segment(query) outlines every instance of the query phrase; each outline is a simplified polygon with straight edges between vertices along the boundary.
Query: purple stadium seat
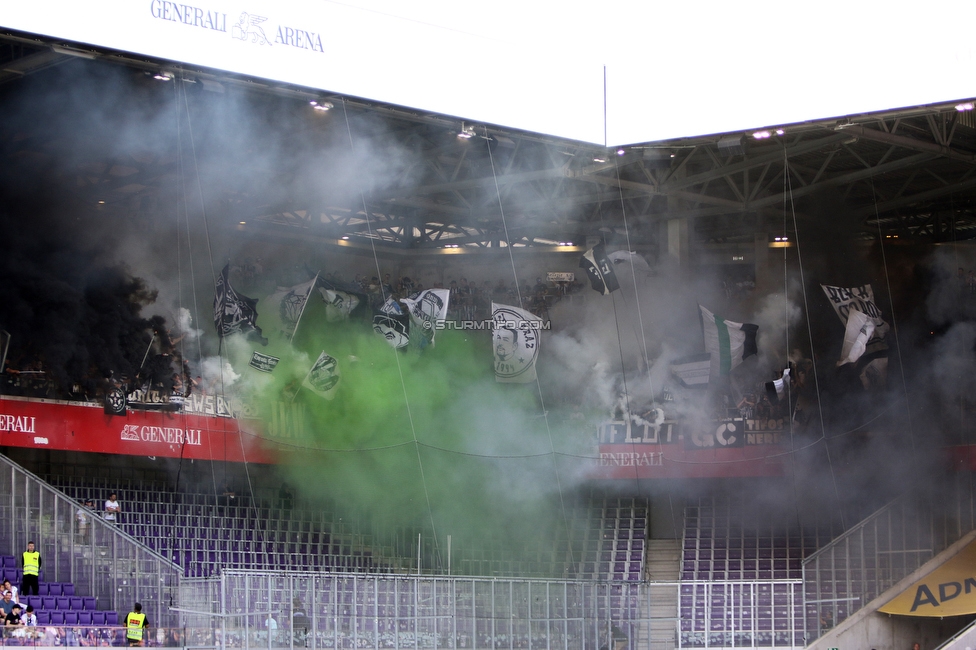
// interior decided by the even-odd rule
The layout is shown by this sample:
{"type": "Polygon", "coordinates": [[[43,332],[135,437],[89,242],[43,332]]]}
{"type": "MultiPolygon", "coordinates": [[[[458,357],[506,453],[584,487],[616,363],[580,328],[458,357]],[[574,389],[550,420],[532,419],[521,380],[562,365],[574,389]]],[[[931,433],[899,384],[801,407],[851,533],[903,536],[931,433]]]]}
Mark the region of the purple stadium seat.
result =
{"type": "Polygon", "coordinates": [[[4,568],[17,568],[17,562],[15,556],[8,556],[0,556],[0,565],[4,568]]]}
{"type": "Polygon", "coordinates": [[[80,597],[71,596],[73,597],[69,597],[69,608],[73,610],[79,611],[84,609],[83,601],[84,600],[80,597]]]}
{"type": "Polygon", "coordinates": [[[53,596],[63,596],[63,585],[60,583],[48,583],[48,595],[53,596]]]}
{"type": "Polygon", "coordinates": [[[65,611],[64,614],[64,625],[78,625],[79,623],[78,612],[72,611],[65,611]]]}
{"type": "Polygon", "coordinates": [[[83,610],[94,611],[97,609],[96,601],[96,597],[83,597],[83,610]]]}
{"type": "Polygon", "coordinates": [[[42,596],[46,596],[50,595],[49,588],[49,583],[42,583],[38,585],[38,595],[42,596]]]}
{"type": "Polygon", "coordinates": [[[47,611],[37,611],[38,625],[46,625],[50,623],[50,613],[47,611]]]}
{"type": "Polygon", "coordinates": [[[62,610],[68,610],[70,607],[70,598],[68,597],[61,596],[56,598],[56,605],[57,609],[62,610]]]}
{"type": "Polygon", "coordinates": [[[106,625],[106,613],[99,611],[93,611],[92,614],[92,625],[106,625]]]}
{"type": "Polygon", "coordinates": [[[50,624],[55,626],[64,625],[64,612],[58,611],[50,612],[50,624]]]}
{"type": "Polygon", "coordinates": [[[30,595],[26,597],[25,604],[33,607],[35,611],[42,609],[42,601],[41,596],[30,595]]]}
{"type": "Polygon", "coordinates": [[[70,597],[75,595],[75,592],[73,583],[64,583],[62,586],[62,595],[70,597]]]}
{"type": "Polygon", "coordinates": [[[56,598],[51,596],[42,596],[42,608],[46,610],[54,610],[56,607],[56,598]]]}
{"type": "Polygon", "coordinates": [[[117,612],[111,611],[106,612],[106,625],[115,626],[119,626],[119,618],[117,612]]]}
{"type": "Polygon", "coordinates": [[[88,611],[81,611],[77,612],[78,620],[79,625],[89,626],[93,624],[92,612],[88,611]]]}

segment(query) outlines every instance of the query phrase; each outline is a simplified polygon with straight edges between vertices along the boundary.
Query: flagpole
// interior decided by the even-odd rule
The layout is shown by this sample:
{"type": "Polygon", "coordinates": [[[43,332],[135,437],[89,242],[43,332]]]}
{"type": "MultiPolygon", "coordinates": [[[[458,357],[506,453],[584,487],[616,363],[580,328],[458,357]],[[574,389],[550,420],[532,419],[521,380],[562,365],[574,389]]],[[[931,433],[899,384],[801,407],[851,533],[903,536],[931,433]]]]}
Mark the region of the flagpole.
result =
{"type": "Polygon", "coordinates": [[[304,386],[305,381],[310,377],[311,373],[315,366],[318,360],[313,363],[305,377],[303,379],[298,388],[294,393],[289,403],[293,403],[298,394],[304,386]]]}
{"type": "Polygon", "coordinates": [[[142,370],[148,357],[148,355],[151,349],[155,339],[155,331],[154,331],[150,342],[145,353],[142,361],[140,367],[139,372],[140,374],[142,370]]]}
{"type": "Polygon", "coordinates": [[[317,283],[317,279],[320,274],[320,270],[315,276],[307,294],[294,329],[289,341],[292,342],[299,326],[300,322],[311,296],[311,294],[317,283]]]}

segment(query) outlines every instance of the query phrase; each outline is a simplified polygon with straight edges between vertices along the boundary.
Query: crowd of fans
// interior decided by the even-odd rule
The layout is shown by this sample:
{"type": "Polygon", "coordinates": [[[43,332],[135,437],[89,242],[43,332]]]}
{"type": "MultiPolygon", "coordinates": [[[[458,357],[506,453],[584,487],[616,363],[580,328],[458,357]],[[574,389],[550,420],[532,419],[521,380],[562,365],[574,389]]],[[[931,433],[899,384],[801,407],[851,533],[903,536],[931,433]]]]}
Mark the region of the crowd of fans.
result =
{"type": "Polygon", "coordinates": [[[338,274],[330,273],[324,276],[325,282],[339,289],[367,296],[370,309],[378,309],[388,297],[396,300],[413,297],[427,289],[447,289],[451,292],[448,307],[448,318],[452,320],[473,320],[491,317],[491,302],[521,307],[545,320],[549,319],[549,310],[553,304],[567,295],[580,292],[585,285],[578,279],[572,282],[549,282],[538,276],[533,283],[526,282],[519,286],[513,281],[469,281],[466,277],[452,278],[447,283],[435,282],[429,287],[406,276],[395,278],[389,273],[384,274],[382,280],[376,276],[356,275],[352,281],[343,280],[338,274]]]}
{"type": "Polygon", "coordinates": [[[173,337],[169,329],[159,327],[152,330],[150,340],[142,364],[134,376],[110,374],[102,377],[94,366],[85,374],[69,386],[60,386],[47,370],[43,359],[24,355],[17,355],[7,359],[0,377],[0,394],[83,401],[96,401],[115,391],[121,390],[127,395],[140,390],[143,394],[155,393],[184,398],[202,387],[202,377],[192,375],[189,361],[182,355],[181,337],[173,337]]]}
{"type": "MultiPolygon", "coordinates": [[[[160,322],[153,327],[149,344],[138,372],[133,376],[111,374],[103,377],[94,367],[70,386],[62,386],[53,380],[42,358],[14,353],[7,361],[0,376],[0,394],[84,401],[100,401],[113,392],[121,391],[128,395],[136,394],[139,401],[178,404],[192,394],[212,394],[216,391],[199,375],[191,372],[190,363],[183,355],[182,335],[176,336],[160,322]]],[[[491,302],[519,306],[547,321],[551,306],[566,296],[583,290],[583,282],[548,282],[540,277],[519,287],[513,282],[470,281],[465,277],[427,286],[406,276],[394,278],[389,272],[382,277],[359,275],[348,281],[336,272],[321,275],[323,285],[359,295],[370,314],[390,298],[396,301],[414,296],[426,289],[446,289],[450,291],[448,318],[452,320],[478,320],[491,318],[491,302]]],[[[265,271],[258,260],[232,267],[232,282],[239,282],[242,287],[255,286],[265,271]]]]}

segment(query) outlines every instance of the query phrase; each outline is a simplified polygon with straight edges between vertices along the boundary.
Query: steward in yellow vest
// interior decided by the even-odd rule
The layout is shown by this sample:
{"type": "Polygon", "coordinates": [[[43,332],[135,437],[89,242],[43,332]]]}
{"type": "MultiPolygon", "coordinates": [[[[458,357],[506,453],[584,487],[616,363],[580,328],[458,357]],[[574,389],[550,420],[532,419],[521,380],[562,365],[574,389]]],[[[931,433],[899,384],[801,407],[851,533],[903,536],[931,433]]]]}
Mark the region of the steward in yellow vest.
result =
{"type": "Polygon", "coordinates": [[[22,561],[23,573],[20,596],[34,595],[38,595],[39,591],[39,573],[41,565],[40,553],[36,551],[34,541],[28,543],[27,549],[22,555],[22,561]]]}
{"type": "Polygon", "coordinates": [[[126,631],[126,636],[129,646],[136,647],[143,647],[144,629],[148,627],[148,621],[146,615],[142,613],[142,607],[140,603],[135,603],[133,611],[127,614],[125,621],[126,631]]]}

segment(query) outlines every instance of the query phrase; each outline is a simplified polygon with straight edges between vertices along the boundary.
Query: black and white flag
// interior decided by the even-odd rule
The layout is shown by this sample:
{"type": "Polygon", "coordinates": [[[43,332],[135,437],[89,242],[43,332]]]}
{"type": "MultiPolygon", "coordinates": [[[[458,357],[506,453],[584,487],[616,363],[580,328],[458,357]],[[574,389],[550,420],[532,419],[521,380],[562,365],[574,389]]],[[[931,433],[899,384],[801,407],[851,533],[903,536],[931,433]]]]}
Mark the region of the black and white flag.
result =
{"type": "Polygon", "coordinates": [[[433,347],[436,322],[445,320],[447,316],[450,293],[448,289],[430,289],[421,292],[414,298],[404,298],[399,301],[406,305],[410,316],[412,337],[422,350],[429,345],[433,347]]]}
{"type": "Polygon", "coordinates": [[[526,383],[536,381],[537,375],[535,367],[539,352],[541,321],[537,316],[517,307],[492,303],[494,365],[497,383],[526,383]]]}
{"type": "Polygon", "coordinates": [[[105,415],[126,415],[127,411],[127,396],[125,390],[121,387],[114,387],[105,395],[104,410],[105,415]]]}
{"type": "Polygon", "coordinates": [[[873,337],[876,328],[874,323],[868,315],[856,309],[855,307],[849,310],[845,332],[845,336],[840,359],[837,363],[838,366],[856,362],[865,354],[869,342],[873,337]]]}
{"type": "Polygon", "coordinates": [[[374,314],[372,322],[374,331],[385,339],[389,345],[396,349],[405,348],[409,342],[409,315],[391,298],[387,298],[383,305],[374,314]]]}
{"type": "Polygon", "coordinates": [[[768,399],[771,404],[777,404],[786,397],[790,383],[790,368],[783,369],[782,377],[773,381],[764,383],[764,387],[768,399]]]}
{"type": "Polygon", "coordinates": [[[341,376],[337,360],[323,351],[311,368],[303,383],[304,387],[328,400],[334,399],[336,390],[340,380],[341,376]]]}
{"type": "Polygon", "coordinates": [[[326,305],[326,317],[328,322],[335,322],[348,319],[351,313],[360,303],[359,297],[355,294],[328,288],[319,288],[319,291],[326,305]]]}
{"type": "Polygon", "coordinates": [[[280,287],[267,298],[267,308],[272,310],[280,323],[278,327],[281,334],[290,340],[294,337],[312,290],[317,282],[318,276],[311,280],[289,287],[280,287]]]}
{"type": "Polygon", "coordinates": [[[590,280],[592,288],[602,294],[607,295],[620,288],[616,277],[611,260],[606,256],[604,244],[600,243],[586,252],[580,260],[579,267],[585,270],[590,280]]]}
{"type": "MultiPolygon", "coordinates": [[[[869,283],[858,287],[847,288],[825,285],[821,285],[842,324],[847,330],[850,314],[854,311],[858,311],[867,316],[868,320],[874,325],[874,329],[867,341],[865,347],[866,353],[872,353],[887,349],[886,336],[890,326],[883,320],[881,311],[875,302],[872,287],[869,283]]],[[[862,318],[855,314],[855,318],[862,318]]]]}
{"type": "Polygon", "coordinates": [[[256,299],[250,298],[236,292],[229,283],[229,263],[223,269],[216,281],[214,304],[214,320],[218,337],[223,338],[233,334],[245,334],[249,340],[268,345],[268,340],[263,337],[261,329],[257,325],[256,299]]]}
{"type": "Polygon", "coordinates": [[[279,363],[280,358],[260,353],[255,351],[252,355],[249,366],[261,372],[271,373],[279,363]]]}

